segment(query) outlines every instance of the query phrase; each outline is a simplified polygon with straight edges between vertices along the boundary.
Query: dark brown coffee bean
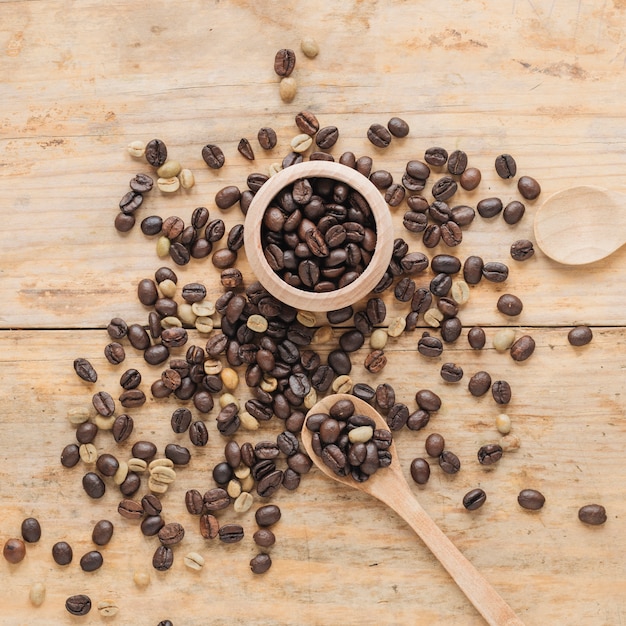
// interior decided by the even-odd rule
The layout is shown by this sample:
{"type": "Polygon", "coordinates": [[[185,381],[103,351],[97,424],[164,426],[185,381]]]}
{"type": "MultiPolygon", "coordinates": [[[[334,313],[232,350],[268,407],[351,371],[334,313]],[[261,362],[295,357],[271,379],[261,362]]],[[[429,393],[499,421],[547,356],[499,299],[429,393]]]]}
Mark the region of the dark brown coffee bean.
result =
{"type": "Polygon", "coordinates": [[[308,111],[302,111],[295,115],[295,122],[297,126],[301,132],[311,136],[314,136],[319,129],[319,122],[316,117],[312,112],[308,111]]]}
{"type": "Polygon", "coordinates": [[[503,218],[506,223],[510,225],[517,224],[522,218],[525,212],[525,205],[516,200],[510,202],[504,207],[503,214],[503,218]]]}
{"type": "Polygon", "coordinates": [[[463,328],[460,319],[455,316],[442,320],[440,327],[441,339],[447,343],[451,343],[457,340],[461,333],[463,328]]]}
{"type": "Polygon", "coordinates": [[[429,412],[437,412],[441,407],[441,398],[437,394],[432,391],[427,389],[423,389],[418,391],[415,396],[418,407],[429,412]]]}
{"type": "Polygon", "coordinates": [[[146,402],[146,398],[145,394],[142,390],[138,389],[132,389],[128,390],[125,390],[119,397],[120,404],[125,408],[132,408],[142,406],[146,402]]]}
{"type": "Polygon", "coordinates": [[[452,178],[448,176],[444,176],[435,182],[432,189],[432,194],[435,199],[439,201],[446,201],[452,197],[456,192],[458,187],[456,181],[452,178]]]}
{"type": "Polygon", "coordinates": [[[459,365],[452,363],[444,363],[441,367],[440,372],[441,378],[447,382],[457,382],[461,380],[463,376],[463,369],[459,365]]]}
{"type": "Polygon", "coordinates": [[[215,194],[215,202],[218,208],[222,210],[225,210],[235,205],[241,199],[241,193],[238,187],[234,185],[229,185],[222,188],[215,194]]]}
{"type": "Polygon", "coordinates": [[[471,394],[476,397],[479,397],[483,395],[490,389],[492,381],[488,372],[480,371],[474,374],[470,379],[468,383],[468,388],[471,394]]]}
{"type": "Polygon", "coordinates": [[[75,466],[79,462],[80,458],[79,449],[78,445],[74,444],[69,444],[63,448],[60,459],[63,467],[70,468],[75,466]]]}
{"type": "Polygon", "coordinates": [[[409,430],[416,431],[420,430],[426,426],[429,422],[430,418],[430,413],[422,409],[418,409],[409,415],[407,422],[407,427],[409,430]]]}
{"type": "Polygon", "coordinates": [[[471,224],[475,217],[475,211],[473,208],[466,205],[459,205],[451,208],[451,220],[455,222],[458,226],[462,227],[471,224]]]}
{"type": "Polygon", "coordinates": [[[520,506],[528,510],[539,510],[545,505],[545,496],[539,491],[532,489],[525,489],[520,491],[517,499],[520,506]]]}
{"type": "Polygon", "coordinates": [[[260,553],[253,557],[250,561],[250,567],[251,571],[255,574],[262,574],[268,571],[272,565],[272,561],[270,555],[264,553],[260,553]]]}
{"type": "Polygon", "coordinates": [[[391,117],[387,124],[387,127],[390,133],[395,137],[401,138],[406,137],[409,133],[409,127],[408,123],[404,120],[398,117],[391,117]]]}
{"type": "Polygon", "coordinates": [[[453,247],[459,245],[462,241],[463,236],[459,225],[450,220],[440,226],[441,240],[449,247],[453,247]]]}
{"type": "Polygon", "coordinates": [[[441,468],[445,473],[449,474],[453,474],[457,473],[460,469],[461,464],[459,459],[455,454],[448,450],[444,450],[439,457],[439,464],[441,468]]]}
{"type": "Polygon", "coordinates": [[[193,445],[198,447],[202,447],[207,445],[209,436],[208,431],[204,422],[200,421],[195,421],[190,424],[189,430],[189,434],[190,440],[193,445]]]}
{"type": "Polygon", "coordinates": [[[502,294],[498,299],[496,306],[499,312],[508,316],[517,316],[523,311],[523,303],[518,297],[512,294],[502,294]]]}
{"type": "Polygon", "coordinates": [[[482,276],[489,281],[498,283],[503,282],[508,278],[509,269],[504,263],[498,262],[486,262],[482,269],[482,276]]]}
{"type": "Polygon", "coordinates": [[[426,332],[425,331],[418,342],[417,350],[424,356],[431,357],[436,357],[440,356],[443,350],[442,341],[426,332]]]}
{"type": "Polygon", "coordinates": [[[26,542],[30,543],[34,543],[38,542],[41,537],[41,526],[38,520],[34,517],[30,517],[23,520],[21,524],[21,533],[22,537],[26,542]]]}
{"type": "Polygon", "coordinates": [[[81,557],[80,562],[80,566],[82,570],[86,572],[90,572],[95,571],[101,567],[103,563],[103,558],[101,553],[97,550],[93,550],[88,552],[81,557]]]}
{"type": "Polygon", "coordinates": [[[591,525],[601,525],[605,523],[607,519],[606,511],[604,506],[597,504],[589,504],[581,507],[578,512],[578,519],[582,522],[591,525]]]}
{"type": "Polygon", "coordinates": [[[274,70],[277,75],[281,77],[289,77],[295,68],[296,60],[295,52],[291,49],[281,49],[276,52],[274,63],[274,70]]]}
{"type": "Polygon", "coordinates": [[[468,342],[471,348],[481,350],[485,345],[486,341],[486,337],[485,333],[483,329],[479,327],[472,327],[468,332],[468,342]]]}
{"type": "Polygon", "coordinates": [[[482,176],[480,170],[474,167],[469,167],[461,174],[459,182],[462,188],[468,191],[474,190],[480,184],[482,176]]]}
{"type": "Polygon", "coordinates": [[[494,197],[481,199],[477,204],[476,209],[481,217],[486,218],[490,218],[494,217],[500,213],[503,209],[503,205],[501,199],[494,197]]]}
{"type": "Polygon", "coordinates": [[[581,325],[571,329],[568,333],[568,342],[573,346],[583,346],[589,344],[593,338],[592,330],[586,325],[581,325]]]}
{"type": "Polygon", "coordinates": [[[484,490],[479,488],[471,490],[464,495],[462,502],[464,507],[468,510],[476,510],[481,507],[482,507],[486,500],[486,494],[484,490]]]}
{"type": "Polygon", "coordinates": [[[387,358],[383,351],[384,350],[374,350],[367,355],[364,360],[364,367],[370,372],[374,374],[380,372],[386,366],[387,362],[387,358]]]}
{"type": "Polygon", "coordinates": [[[441,167],[447,163],[448,157],[448,152],[444,148],[440,147],[432,147],[425,150],[424,160],[429,164],[433,166],[441,167]]]}
{"type": "Polygon", "coordinates": [[[171,522],[164,525],[158,532],[158,537],[161,544],[169,547],[178,544],[184,538],[185,532],[184,527],[179,523],[175,522],[171,522]]]}
{"type": "Polygon", "coordinates": [[[153,568],[159,571],[167,571],[172,567],[174,559],[174,554],[172,549],[168,546],[160,545],[155,551],[152,560],[153,568]]]}
{"type": "Polygon", "coordinates": [[[126,519],[134,520],[141,519],[144,515],[145,512],[141,503],[126,497],[120,501],[117,509],[119,514],[126,519]]]}
{"type": "Polygon", "coordinates": [[[77,426],[76,433],[76,438],[79,444],[83,444],[92,442],[95,438],[98,432],[98,427],[95,423],[91,422],[84,422],[77,426]]]}
{"type": "Polygon", "coordinates": [[[146,144],[145,151],[145,157],[147,162],[154,167],[157,168],[164,164],[167,159],[167,154],[168,154],[166,145],[161,139],[153,139],[146,144]]]}
{"type": "Polygon", "coordinates": [[[503,450],[501,446],[497,444],[485,444],[479,448],[477,455],[479,463],[483,465],[491,465],[496,463],[502,458],[503,450]]]}
{"type": "Polygon", "coordinates": [[[500,178],[506,179],[515,177],[517,170],[516,162],[512,156],[508,154],[502,154],[497,156],[495,160],[495,168],[497,173],[500,178]]]}
{"type": "Polygon", "coordinates": [[[96,462],[96,467],[101,474],[105,476],[110,477],[114,475],[117,471],[119,467],[119,462],[116,457],[108,453],[104,453],[99,455],[96,462]]]}
{"type": "MultiPolygon", "coordinates": [[[[339,132],[336,126],[328,126],[320,129],[317,134],[315,141],[318,147],[324,149],[328,149],[334,146],[339,136],[339,132]]],[[[370,172],[368,172],[367,175],[369,177],[370,172]]]]}
{"type": "Polygon", "coordinates": [[[389,146],[391,142],[392,136],[389,130],[384,126],[375,122],[369,128],[367,132],[367,137],[372,144],[380,148],[385,148],[389,146]]]}
{"type": "Polygon", "coordinates": [[[224,153],[222,151],[217,145],[211,144],[206,144],[202,149],[202,157],[204,161],[210,168],[215,169],[220,169],[224,165],[225,161],[224,153]]]}
{"type": "Polygon", "coordinates": [[[404,199],[406,193],[405,189],[402,185],[398,184],[391,184],[387,189],[384,196],[385,200],[390,207],[396,207],[400,205],[404,199]]]}
{"type": "Polygon", "coordinates": [[[523,197],[528,200],[532,200],[537,198],[541,192],[541,188],[538,182],[534,178],[527,176],[523,176],[518,179],[518,190],[523,197]]]}
{"type": "Polygon", "coordinates": [[[492,388],[492,394],[494,399],[497,404],[504,405],[509,403],[512,395],[510,386],[508,382],[503,380],[493,381],[492,388]]]}
{"type": "Polygon", "coordinates": [[[133,214],[126,214],[121,212],[116,215],[114,222],[114,226],[117,231],[123,233],[128,232],[134,227],[136,219],[133,214]]]}
{"type": "Polygon", "coordinates": [[[147,494],[141,499],[141,504],[143,509],[146,514],[152,516],[159,515],[162,511],[162,504],[160,500],[156,495],[152,494],[147,494]]]}
{"type": "Polygon", "coordinates": [[[156,445],[150,441],[140,440],[135,443],[132,447],[131,452],[133,457],[139,458],[148,461],[152,459],[156,455],[157,449],[156,445]]]}
{"type": "Polygon", "coordinates": [[[447,167],[449,172],[454,175],[461,175],[465,170],[467,166],[468,158],[466,153],[461,150],[456,150],[449,154],[447,167]]]}
{"type": "Polygon", "coordinates": [[[191,454],[188,448],[177,444],[170,443],[166,445],[164,452],[166,458],[170,459],[174,464],[180,466],[189,464],[191,458],[191,454]]]}
{"type": "Polygon", "coordinates": [[[242,526],[238,524],[229,523],[231,524],[226,524],[220,527],[218,533],[219,539],[224,543],[236,543],[240,541],[244,538],[244,531],[242,526]]]}
{"type": "Polygon", "coordinates": [[[403,271],[408,274],[411,275],[421,272],[427,269],[429,263],[428,258],[426,255],[420,252],[410,252],[402,257],[400,261],[400,265],[403,271]]]}
{"type": "Polygon", "coordinates": [[[429,456],[434,458],[438,458],[444,450],[445,446],[445,441],[443,436],[438,433],[431,433],[426,439],[425,443],[425,447],[426,451],[429,456]]]}
{"type": "Polygon", "coordinates": [[[510,354],[513,360],[519,362],[527,360],[533,353],[535,349],[535,341],[530,335],[523,335],[514,342],[510,349],[510,354]]]}
{"type": "Polygon", "coordinates": [[[239,141],[237,149],[240,154],[250,161],[254,160],[254,153],[252,148],[248,139],[243,138],[239,141]]]}
{"type": "Polygon", "coordinates": [[[414,458],[410,465],[410,473],[412,478],[416,484],[422,485],[427,483],[429,479],[430,475],[430,466],[426,459],[420,458],[414,458]]]}
{"type": "Polygon", "coordinates": [[[77,594],[67,598],[65,602],[65,609],[71,614],[77,616],[82,616],[86,615],[90,612],[92,604],[91,603],[91,599],[86,594],[77,594]]]}
{"type": "Polygon", "coordinates": [[[426,229],[428,222],[428,218],[424,213],[420,213],[416,211],[409,211],[404,214],[403,220],[403,224],[406,229],[411,232],[417,233],[422,232],[426,229]]]}
{"type": "Polygon", "coordinates": [[[114,529],[113,523],[108,520],[104,519],[96,523],[92,531],[92,541],[99,546],[103,546],[109,543],[113,535],[114,529]]]}
{"type": "Polygon", "coordinates": [[[74,360],[73,365],[75,371],[78,376],[83,380],[90,383],[95,383],[98,377],[95,369],[92,365],[87,359],[83,358],[78,358],[74,360]]]}
{"type": "Polygon", "coordinates": [[[272,128],[268,127],[263,127],[258,130],[257,138],[260,145],[264,150],[271,150],[276,146],[277,142],[277,137],[276,133],[272,128]]]}
{"type": "Polygon", "coordinates": [[[278,506],[270,504],[271,505],[265,505],[256,510],[255,515],[256,524],[261,527],[268,527],[273,525],[279,521],[281,517],[281,511],[278,506]]]}
{"type": "Polygon", "coordinates": [[[484,263],[482,258],[477,256],[468,256],[463,265],[463,276],[465,281],[469,284],[478,284],[482,278],[483,274],[484,263]]]}
{"type": "Polygon", "coordinates": [[[518,240],[512,243],[510,249],[510,254],[513,259],[517,261],[524,261],[528,259],[534,255],[534,247],[532,242],[528,240],[518,240]]]}
{"type": "Polygon", "coordinates": [[[264,528],[260,528],[254,533],[253,538],[254,542],[261,547],[267,548],[274,545],[276,539],[274,533],[270,529],[264,528]]]}
{"type": "Polygon", "coordinates": [[[67,542],[63,541],[59,541],[54,544],[52,548],[52,555],[54,560],[57,564],[62,566],[67,565],[72,562],[73,556],[73,551],[71,547],[67,542]]]}

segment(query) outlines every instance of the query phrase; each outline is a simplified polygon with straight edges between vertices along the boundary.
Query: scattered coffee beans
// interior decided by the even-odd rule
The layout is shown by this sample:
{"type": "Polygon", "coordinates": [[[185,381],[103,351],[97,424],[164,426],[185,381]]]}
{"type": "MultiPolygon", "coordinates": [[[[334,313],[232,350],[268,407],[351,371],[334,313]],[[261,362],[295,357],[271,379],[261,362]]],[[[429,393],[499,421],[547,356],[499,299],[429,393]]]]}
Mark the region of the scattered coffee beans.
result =
{"type": "Polygon", "coordinates": [[[607,519],[606,511],[604,506],[596,504],[589,504],[581,507],[578,512],[578,517],[581,522],[591,525],[601,525],[605,523],[607,519]]]}
{"type": "Polygon", "coordinates": [[[539,510],[545,505],[545,497],[539,491],[532,489],[523,489],[518,495],[518,502],[521,507],[530,510],[539,510]]]}

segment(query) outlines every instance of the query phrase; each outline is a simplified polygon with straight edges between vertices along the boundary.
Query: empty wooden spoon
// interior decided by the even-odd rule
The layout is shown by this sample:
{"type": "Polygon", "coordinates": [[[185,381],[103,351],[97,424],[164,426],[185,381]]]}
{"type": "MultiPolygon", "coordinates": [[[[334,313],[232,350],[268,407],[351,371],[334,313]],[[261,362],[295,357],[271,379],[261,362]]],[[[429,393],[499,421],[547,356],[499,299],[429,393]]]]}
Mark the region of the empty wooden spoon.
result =
{"type": "MultiPolygon", "coordinates": [[[[491,626],[523,626],[523,623],[489,583],[461,553],[428,515],[415,498],[403,475],[394,444],[390,448],[392,459],[391,466],[380,469],[365,482],[357,482],[351,476],[343,477],[336,475],[314,452],[312,446],[312,434],[305,425],[301,432],[303,444],[309,456],[320,470],[326,475],[347,486],[358,489],[376,498],[390,507],[409,524],[448,572],[470,601],[491,626]]],[[[375,420],[377,427],[388,430],[388,426],[382,416],[368,403],[348,394],[334,394],[326,397],[314,405],[307,414],[328,413],[331,406],[338,400],[349,399],[354,403],[356,413],[366,415],[375,420]]]]}
{"type": "Polygon", "coordinates": [[[560,263],[570,265],[579,265],[591,263],[607,257],[626,243],[626,212],[624,208],[626,198],[624,194],[593,186],[579,186],[557,192],[550,196],[537,211],[534,221],[534,232],[537,245],[547,256],[560,263]]]}

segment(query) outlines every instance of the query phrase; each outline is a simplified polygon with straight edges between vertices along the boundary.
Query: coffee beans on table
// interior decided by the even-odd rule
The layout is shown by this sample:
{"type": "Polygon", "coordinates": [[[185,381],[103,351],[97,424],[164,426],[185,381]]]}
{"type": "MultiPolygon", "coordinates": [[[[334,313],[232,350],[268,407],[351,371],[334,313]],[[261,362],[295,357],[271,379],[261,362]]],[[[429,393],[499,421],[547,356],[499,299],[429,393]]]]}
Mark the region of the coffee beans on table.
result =
{"type": "Polygon", "coordinates": [[[471,490],[465,494],[462,501],[464,507],[468,510],[476,510],[484,505],[486,498],[486,494],[484,490],[480,488],[476,488],[471,490]]]}
{"type": "Polygon", "coordinates": [[[607,519],[606,511],[604,506],[597,504],[589,504],[581,507],[578,512],[578,517],[581,522],[591,525],[601,525],[605,523],[607,519]]]}
{"type": "Polygon", "coordinates": [[[520,491],[517,498],[520,506],[528,510],[539,510],[545,505],[545,496],[539,491],[532,489],[525,489],[520,491]]]}
{"type": "Polygon", "coordinates": [[[582,325],[576,327],[572,329],[568,332],[568,340],[571,345],[576,346],[583,346],[591,342],[593,335],[592,330],[588,326],[582,325]]]}
{"type": "Polygon", "coordinates": [[[21,526],[21,533],[24,540],[29,543],[34,543],[38,542],[41,537],[41,526],[39,522],[36,518],[30,517],[23,520],[21,526]]]}
{"type": "Polygon", "coordinates": [[[83,616],[88,614],[91,609],[91,600],[88,595],[81,594],[74,595],[67,598],[65,604],[66,610],[71,614],[77,616],[83,616]]]}
{"type": "Polygon", "coordinates": [[[22,561],[26,555],[26,550],[24,542],[18,538],[10,538],[6,540],[3,549],[3,556],[10,564],[16,564],[22,561]]]}

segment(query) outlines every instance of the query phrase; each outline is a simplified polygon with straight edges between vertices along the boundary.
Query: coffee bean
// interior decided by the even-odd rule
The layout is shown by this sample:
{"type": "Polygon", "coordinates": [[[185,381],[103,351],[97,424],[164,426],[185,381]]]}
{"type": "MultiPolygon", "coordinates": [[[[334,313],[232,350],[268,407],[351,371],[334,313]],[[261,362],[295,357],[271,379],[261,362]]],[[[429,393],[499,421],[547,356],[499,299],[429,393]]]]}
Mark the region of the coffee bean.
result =
{"type": "Polygon", "coordinates": [[[539,510],[545,505],[545,498],[543,494],[536,490],[532,489],[525,489],[520,491],[517,498],[519,505],[524,508],[530,510],[539,510]]]}
{"type": "Polygon", "coordinates": [[[80,566],[83,571],[87,572],[91,572],[95,571],[101,567],[103,563],[103,558],[101,553],[97,550],[93,550],[88,552],[81,557],[80,562],[80,566]]]}
{"type": "Polygon", "coordinates": [[[440,455],[438,460],[441,468],[445,473],[449,474],[453,474],[457,473],[460,469],[461,464],[459,459],[455,454],[448,450],[444,450],[440,455]]]}
{"type": "Polygon", "coordinates": [[[449,155],[447,167],[450,174],[457,175],[461,175],[465,170],[467,166],[468,158],[466,153],[461,150],[455,150],[449,155]]]}
{"type": "Polygon", "coordinates": [[[95,499],[101,498],[105,492],[105,484],[98,474],[92,472],[88,472],[83,477],[82,482],[83,488],[87,495],[92,498],[95,499]]]}
{"type": "Polygon", "coordinates": [[[568,342],[573,346],[583,346],[591,342],[593,335],[592,330],[588,326],[582,325],[572,328],[568,333],[568,342]]]}
{"type": "Polygon", "coordinates": [[[472,207],[465,205],[459,205],[451,208],[451,220],[455,222],[458,226],[462,227],[471,224],[475,217],[475,211],[472,207]]]}
{"type": "Polygon", "coordinates": [[[295,68],[296,60],[295,52],[291,49],[281,49],[276,52],[274,63],[274,69],[277,75],[281,77],[289,77],[295,68]]]}
{"type": "Polygon", "coordinates": [[[204,422],[200,421],[195,421],[190,424],[189,430],[189,434],[190,440],[193,445],[198,447],[202,447],[207,445],[209,436],[208,431],[204,422]]]}
{"type": "Polygon", "coordinates": [[[482,278],[483,274],[484,263],[482,258],[477,256],[468,256],[463,265],[463,275],[465,282],[471,285],[474,284],[478,284],[482,278]]]}
{"type": "Polygon", "coordinates": [[[428,334],[430,333],[424,332],[417,345],[418,352],[424,356],[431,357],[436,357],[440,356],[443,350],[443,346],[441,340],[428,334]]]}
{"type": "Polygon", "coordinates": [[[66,610],[71,614],[77,616],[83,616],[88,614],[91,609],[91,600],[88,595],[78,594],[69,597],[66,599],[65,604],[66,610]]]}
{"type": "Polygon", "coordinates": [[[528,259],[534,255],[534,247],[532,242],[528,240],[518,240],[512,243],[510,249],[510,254],[513,259],[517,261],[524,261],[528,259]]]}
{"type": "Polygon", "coordinates": [[[459,182],[462,188],[468,191],[471,191],[477,188],[481,181],[482,176],[480,170],[474,167],[469,167],[461,174],[459,182]]]}
{"type": "Polygon", "coordinates": [[[244,531],[242,526],[238,524],[231,523],[223,525],[219,528],[218,535],[221,542],[230,544],[232,543],[236,543],[242,540],[244,536],[244,531]]]}
{"type": "Polygon", "coordinates": [[[477,204],[476,209],[481,217],[486,218],[490,218],[494,217],[500,213],[503,209],[503,205],[501,199],[494,197],[481,199],[477,204]]]}
{"type": "MultiPolygon", "coordinates": [[[[339,136],[339,132],[336,126],[328,126],[320,129],[317,134],[315,141],[318,147],[325,149],[329,149],[334,146],[339,136]]],[[[367,175],[369,177],[369,171],[367,175]]]]}
{"type": "Polygon", "coordinates": [[[534,178],[527,176],[523,176],[518,179],[518,190],[523,197],[528,200],[532,200],[537,198],[541,192],[541,188],[538,182],[534,178]]]}
{"type": "Polygon", "coordinates": [[[497,156],[495,160],[495,168],[497,173],[500,178],[506,179],[515,177],[517,170],[516,162],[512,156],[508,154],[502,154],[497,156]]]}
{"type": "Polygon", "coordinates": [[[457,382],[461,380],[463,376],[463,369],[456,364],[452,363],[444,363],[441,367],[440,374],[443,380],[447,382],[457,382]]]}
{"type": "Polygon", "coordinates": [[[121,375],[120,380],[120,385],[124,390],[134,389],[140,385],[142,378],[140,372],[133,368],[127,370],[121,375]]]}
{"type": "Polygon", "coordinates": [[[18,538],[9,538],[5,543],[3,549],[3,556],[10,564],[16,564],[22,561],[26,555],[26,550],[24,542],[18,538]]]}
{"type": "Polygon", "coordinates": [[[523,311],[523,303],[518,297],[512,294],[503,294],[498,298],[497,305],[498,312],[508,316],[517,316],[523,311]]]}
{"type": "MultiPolygon", "coordinates": [[[[482,269],[482,276],[489,281],[498,283],[503,282],[508,278],[508,267],[504,263],[498,262],[486,262],[482,269]]],[[[466,282],[470,282],[466,277],[466,282]]]]}
{"type": "Polygon", "coordinates": [[[444,176],[435,182],[432,189],[432,195],[436,200],[445,202],[453,196],[456,192],[458,187],[456,181],[452,178],[448,176],[444,176]]]}
{"type": "Polygon", "coordinates": [[[438,433],[431,433],[426,439],[425,444],[425,448],[427,453],[430,457],[437,458],[440,456],[444,449],[445,445],[445,441],[443,436],[438,433]]]}
{"type": "Polygon", "coordinates": [[[262,527],[269,527],[276,523],[281,517],[281,512],[279,507],[275,505],[266,505],[259,508],[255,513],[255,519],[257,524],[262,527]]]}
{"type": "Polygon", "coordinates": [[[75,371],[78,376],[83,380],[90,383],[95,383],[98,377],[95,369],[92,365],[87,359],[83,358],[78,358],[74,360],[73,365],[75,371]]]}
{"type": "Polygon", "coordinates": [[[104,417],[109,417],[114,414],[115,408],[115,402],[108,392],[101,391],[93,395],[92,399],[92,403],[98,414],[104,417]]]}
{"type": "Polygon", "coordinates": [[[417,404],[419,408],[430,412],[437,412],[441,407],[442,403],[440,397],[432,391],[427,389],[423,389],[418,391],[415,396],[417,404]]]}
{"type": "Polygon", "coordinates": [[[407,122],[401,118],[397,117],[391,117],[387,124],[387,127],[390,133],[395,137],[401,138],[406,137],[409,133],[409,126],[407,122]]]}
{"type": "Polygon", "coordinates": [[[535,349],[535,341],[530,335],[523,335],[514,342],[510,349],[510,354],[513,360],[519,362],[524,361],[532,355],[535,349]]]}
{"type": "Polygon", "coordinates": [[[255,556],[251,559],[250,564],[251,571],[255,574],[262,574],[268,571],[272,564],[271,558],[268,554],[260,553],[255,556]]]}
{"type": "Polygon", "coordinates": [[[152,562],[153,567],[158,571],[167,571],[173,566],[174,556],[172,549],[168,546],[160,545],[155,551],[153,555],[152,562]]]}
{"type": "Polygon", "coordinates": [[[84,422],[79,424],[76,430],[76,437],[79,444],[92,443],[99,429],[95,423],[91,422],[84,422]]]}
{"type": "Polygon", "coordinates": [[[372,144],[380,148],[385,148],[390,145],[392,136],[389,130],[381,124],[375,123],[370,126],[367,132],[367,137],[372,144]]]}
{"type": "Polygon", "coordinates": [[[21,533],[24,540],[29,543],[34,543],[38,542],[41,537],[41,527],[39,522],[35,517],[30,517],[23,520],[21,524],[21,533]]]}
{"type": "Polygon", "coordinates": [[[415,483],[422,485],[427,483],[429,479],[430,475],[430,466],[426,460],[422,458],[416,458],[411,461],[410,467],[410,472],[411,476],[415,483]]]}
{"type": "Polygon", "coordinates": [[[589,504],[581,507],[578,512],[578,519],[582,522],[591,525],[601,525],[605,523],[607,519],[606,511],[604,506],[597,504],[589,504]]]}
{"type": "Polygon", "coordinates": [[[104,453],[99,455],[96,463],[96,467],[101,474],[108,477],[112,477],[117,471],[119,467],[119,462],[116,457],[108,453],[104,453]]]}
{"type": "Polygon", "coordinates": [[[429,164],[437,167],[441,167],[447,163],[448,157],[448,152],[444,148],[438,147],[432,147],[425,150],[424,160],[429,164]]]}
{"type": "Polygon", "coordinates": [[[485,333],[483,329],[479,327],[472,327],[468,332],[468,342],[471,348],[481,350],[485,345],[486,341],[486,337],[485,333]]]}
{"type": "Polygon", "coordinates": [[[73,556],[73,551],[71,547],[67,542],[63,541],[59,541],[54,544],[52,548],[52,555],[54,560],[57,564],[62,566],[71,563],[73,556]]]}
{"type": "Polygon", "coordinates": [[[480,371],[474,374],[470,379],[468,383],[468,388],[471,394],[476,397],[479,397],[485,394],[491,388],[492,380],[488,372],[480,371]]]}
{"type": "Polygon", "coordinates": [[[206,144],[202,149],[202,157],[206,164],[212,169],[219,169],[223,166],[225,162],[225,158],[223,153],[221,149],[217,145],[211,144],[206,144]]]}
{"type": "Polygon", "coordinates": [[[495,463],[501,459],[503,451],[501,446],[497,444],[485,444],[479,448],[477,455],[479,463],[483,465],[491,465],[495,463]]]}
{"type": "Polygon", "coordinates": [[[96,545],[101,546],[108,544],[112,537],[114,531],[114,527],[112,523],[108,520],[99,520],[95,525],[92,531],[92,540],[96,545]]]}
{"type": "Polygon", "coordinates": [[[164,142],[159,139],[153,139],[146,144],[145,151],[145,157],[148,163],[154,167],[157,168],[164,164],[167,159],[167,148],[164,142]]]}
{"type": "Polygon", "coordinates": [[[268,127],[263,127],[258,130],[257,138],[260,145],[264,150],[271,150],[276,146],[277,142],[277,137],[276,133],[272,128],[268,127]]]}
{"type": "Polygon", "coordinates": [[[504,405],[509,403],[511,399],[511,390],[510,386],[508,382],[503,380],[498,380],[493,382],[492,387],[492,394],[495,401],[498,404],[504,405]]]}
{"type": "Polygon", "coordinates": [[[504,207],[503,214],[503,218],[506,223],[510,225],[517,224],[522,218],[525,212],[525,208],[524,204],[516,200],[510,202],[504,207]]]}
{"type": "Polygon", "coordinates": [[[184,538],[185,532],[184,527],[180,524],[176,522],[171,522],[166,524],[159,530],[158,535],[159,540],[163,546],[173,546],[180,542],[184,538]]]}
{"type": "Polygon", "coordinates": [[[483,506],[486,500],[486,494],[484,490],[479,488],[475,488],[466,493],[463,498],[462,502],[464,507],[468,510],[475,510],[483,506]]]}

